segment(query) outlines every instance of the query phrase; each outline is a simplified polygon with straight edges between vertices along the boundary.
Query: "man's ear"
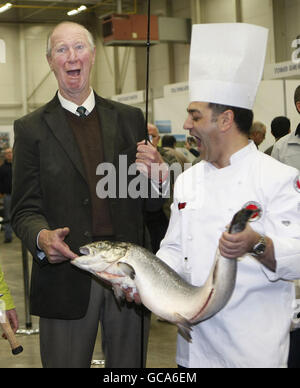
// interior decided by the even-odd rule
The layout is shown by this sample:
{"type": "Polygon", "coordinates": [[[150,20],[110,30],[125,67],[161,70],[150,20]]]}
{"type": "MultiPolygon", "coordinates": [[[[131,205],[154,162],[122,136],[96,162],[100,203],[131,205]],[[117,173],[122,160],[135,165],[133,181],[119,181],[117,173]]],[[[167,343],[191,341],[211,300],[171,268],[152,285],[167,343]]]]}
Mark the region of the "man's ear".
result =
{"type": "Polygon", "coordinates": [[[300,101],[296,102],[296,107],[299,114],[300,114],[300,101]]]}
{"type": "Polygon", "coordinates": [[[51,56],[47,55],[46,54],[46,58],[47,60],[51,71],[53,71],[52,64],[51,56]]]}
{"type": "Polygon", "coordinates": [[[221,126],[221,128],[224,132],[230,129],[232,126],[234,122],[234,113],[232,110],[228,109],[220,114],[219,118],[220,120],[219,122],[221,126]]]}

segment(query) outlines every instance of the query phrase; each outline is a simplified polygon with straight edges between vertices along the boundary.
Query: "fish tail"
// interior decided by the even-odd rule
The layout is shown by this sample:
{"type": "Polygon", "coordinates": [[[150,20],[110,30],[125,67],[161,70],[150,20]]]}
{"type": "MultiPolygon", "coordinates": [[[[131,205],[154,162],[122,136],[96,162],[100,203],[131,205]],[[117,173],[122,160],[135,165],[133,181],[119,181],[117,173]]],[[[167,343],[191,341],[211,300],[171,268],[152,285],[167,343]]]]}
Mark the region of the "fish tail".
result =
{"type": "Polygon", "coordinates": [[[191,343],[192,341],[191,333],[192,329],[192,325],[190,321],[189,321],[178,313],[175,313],[176,321],[177,322],[175,322],[178,328],[179,333],[189,342],[191,343]]]}

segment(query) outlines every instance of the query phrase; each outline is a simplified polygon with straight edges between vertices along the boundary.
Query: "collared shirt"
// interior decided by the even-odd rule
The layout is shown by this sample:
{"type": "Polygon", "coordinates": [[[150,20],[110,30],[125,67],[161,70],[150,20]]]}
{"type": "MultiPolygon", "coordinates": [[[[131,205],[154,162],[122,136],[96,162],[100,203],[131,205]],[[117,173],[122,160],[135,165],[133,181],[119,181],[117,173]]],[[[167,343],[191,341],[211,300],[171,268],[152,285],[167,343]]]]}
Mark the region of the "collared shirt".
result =
{"type": "MultiPolygon", "coordinates": [[[[80,115],[77,111],[78,105],[73,102],[69,100],[68,100],[61,95],[60,91],[58,91],[58,97],[61,104],[63,108],[78,116],[80,115]]],[[[88,115],[94,109],[95,105],[95,97],[93,89],[91,87],[90,92],[90,93],[86,100],[80,105],[86,108],[86,110],[85,114],[88,115]]]]}
{"type": "Polygon", "coordinates": [[[287,135],[278,140],[275,144],[273,148],[271,156],[283,163],[296,168],[300,171],[300,137],[293,133],[287,135]]]}

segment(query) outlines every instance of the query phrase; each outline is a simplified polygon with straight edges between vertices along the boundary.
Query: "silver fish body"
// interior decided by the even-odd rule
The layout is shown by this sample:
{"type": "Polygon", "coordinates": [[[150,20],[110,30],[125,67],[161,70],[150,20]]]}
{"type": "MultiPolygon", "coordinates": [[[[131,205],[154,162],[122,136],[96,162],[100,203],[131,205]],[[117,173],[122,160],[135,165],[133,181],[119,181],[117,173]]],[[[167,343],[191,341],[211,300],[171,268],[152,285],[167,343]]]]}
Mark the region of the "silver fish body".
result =
{"type": "MultiPolygon", "coordinates": [[[[209,318],[223,308],[230,298],[234,289],[237,269],[237,260],[224,258],[220,254],[219,250],[217,250],[214,264],[206,281],[202,287],[197,287],[190,284],[183,279],[171,268],[157,257],[147,250],[134,244],[121,242],[102,241],[83,246],[79,251],[84,255],[72,260],[72,264],[97,276],[111,283],[117,299],[124,297],[123,289],[132,289],[131,294],[138,292],[142,303],[150,310],[164,319],[177,325],[182,335],[190,341],[190,334],[191,326],[209,318]]],[[[248,220],[254,212],[250,210],[242,210],[234,216],[229,229],[229,233],[236,233],[244,229],[248,220]]]]}

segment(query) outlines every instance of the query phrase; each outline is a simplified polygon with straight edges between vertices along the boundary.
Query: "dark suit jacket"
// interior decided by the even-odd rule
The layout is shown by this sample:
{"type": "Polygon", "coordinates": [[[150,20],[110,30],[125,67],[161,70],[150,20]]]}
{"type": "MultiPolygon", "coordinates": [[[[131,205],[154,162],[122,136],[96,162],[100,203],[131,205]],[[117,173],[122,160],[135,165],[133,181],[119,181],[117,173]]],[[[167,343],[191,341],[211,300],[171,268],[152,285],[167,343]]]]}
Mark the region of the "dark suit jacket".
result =
{"type": "MultiPolygon", "coordinates": [[[[90,242],[92,228],[91,205],[89,190],[80,153],[71,129],[68,124],[65,113],[57,96],[48,104],[16,121],[14,126],[15,134],[13,170],[12,215],[12,223],[14,231],[27,247],[33,256],[33,264],[31,280],[31,314],[47,318],[68,319],[77,319],[84,316],[88,305],[91,278],[89,274],[76,268],[68,262],[55,265],[49,264],[46,258],[41,261],[37,256],[36,241],[38,233],[43,228],[54,229],[67,226],[70,228],[70,233],[65,240],[72,250],[79,255],[79,247],[90,242]]],[[[139,109],[104,99],[96,95],[96,106],[102,127],[105,161],[113,163],[118,171],[118,154],[128,155],[128,166],[136,160],[136,143],[144,138],[144,117],[139,109]]],[[[144,240],[143,235],[143,199],[115,199],[111,198],[109,202],[116,240],[129,241],[142,245],[144,240]]]]}

